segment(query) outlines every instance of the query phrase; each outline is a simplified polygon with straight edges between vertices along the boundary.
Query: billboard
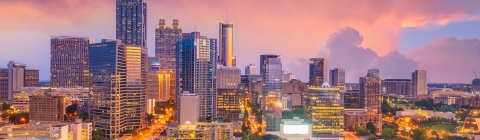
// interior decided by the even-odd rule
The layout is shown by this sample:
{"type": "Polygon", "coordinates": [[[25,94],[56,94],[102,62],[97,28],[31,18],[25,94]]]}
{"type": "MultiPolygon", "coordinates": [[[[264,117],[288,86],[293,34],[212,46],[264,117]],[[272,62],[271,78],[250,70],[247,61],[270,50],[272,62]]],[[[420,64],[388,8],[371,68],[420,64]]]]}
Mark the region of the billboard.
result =
{"type": "Polygon", "coordinates": [[[307,134],[309,133],[309,129],[308,125],[284,125],[283,128],[284,129],[283,132],[285,134],[307,134]]]}

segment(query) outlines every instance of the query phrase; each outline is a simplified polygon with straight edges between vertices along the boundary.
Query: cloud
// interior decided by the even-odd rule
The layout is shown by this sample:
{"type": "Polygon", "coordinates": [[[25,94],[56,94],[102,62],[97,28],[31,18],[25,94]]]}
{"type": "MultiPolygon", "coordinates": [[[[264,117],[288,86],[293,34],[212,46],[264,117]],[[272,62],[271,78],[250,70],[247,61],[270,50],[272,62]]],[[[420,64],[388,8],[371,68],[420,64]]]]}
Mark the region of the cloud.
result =
{"type": "Polygon", "coordinates": [[[423,49],[414,51],[409,54],[414,60],[419,61],[419,69],[423,69],[427,71],[427,77],[429,77],[432,82],[442,83],[443,82],[470,83],[475,77],[473,70],[480,74],[480,67],[479,63],[480,57],[480,40],[476,38],[463,39],[459,39],[452,37],[447,38],[442,38],[435,41],[425,46],[423,49]]]}

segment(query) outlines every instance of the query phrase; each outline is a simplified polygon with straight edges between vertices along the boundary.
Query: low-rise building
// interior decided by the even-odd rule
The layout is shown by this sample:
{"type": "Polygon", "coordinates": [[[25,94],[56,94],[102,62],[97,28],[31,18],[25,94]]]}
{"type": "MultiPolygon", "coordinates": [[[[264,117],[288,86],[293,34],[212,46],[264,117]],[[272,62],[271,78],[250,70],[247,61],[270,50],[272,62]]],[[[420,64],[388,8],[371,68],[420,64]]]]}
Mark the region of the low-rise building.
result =
{"type": "Polygon", "coordinates": [[[46,95],[44,96],[29,96],[29,106],[30,110],[29,117],[30,122],[63,122],[64,120],[64,114],[66,113],[65,98],[64,96],[56,96],[46,95]]]}
{"type": "Polygon", "coordinates": [[[357,128],[355,127],[362,126],[366,126],[366,124],[370,122],[374,124],[379,130],[380,133],[382,130],[382,114],[379,114],[371,112],[367,112],[366,109],[345,109],[344,112],[345,117],[344,120],[345,123],[344,128],[346,130],[350,127],[357,128]]]}
{"type": "MultiPolygon", "coordinates": [[[[271,134],[279,136],[288,140],[299,140],[314,139],[318,139],[313,137],[312,136],[312,124],[310,124],[304,121],[304,119],[301,119],[297,117],[292,118],[294,119],[282,119],[282,123],[280,125],[280,131],[267,131],[266,134],[271,134]]],[[[333,138],[335,139],[329,138],[324,138],[327,140],[343,140],[343,138],[333,138]]]]}
{"type": "Polygon", "coordinates": [[[77,102],[79,106],[86,105],[89,101],[91,96],[89,89],[80,87],[76,88],[60,88],[40,87],[23,87],[18,90],[13,92],[13,96],[12,105],[16,111],[23,112],[30,112],[29,105],[29,96],[43,96],[47,95],[52,96],[63,96],[65,100],[65,106],[67,106],[71,105],[74,100],[75,100],[79,101],[77,102]]]}
{"type": "Polygon", "coordinates": [[[236,139],[233,135],[234,131],[233,124],[231,123],[218,123],[220,122],[206,123],[200,122],[195,124],[173,125],[170,126],[166,129],[167,137],[159,137],[154,139],[157,140],[189,140],[196,139],[217,140],[225,140],[236,139]]]}
{"type": "Polygon", "coordinates": [[[5,126],[0,128],[0,139],[13,139],[11,140],[19,139],[26,140],[24,139],[33,140],[34,137],[37,140],[92,140],[92,123],[82,122],[81,120],[77,120],[74,122],[58,122],[32,123],[25,125],[11,125],[5,126]]]}

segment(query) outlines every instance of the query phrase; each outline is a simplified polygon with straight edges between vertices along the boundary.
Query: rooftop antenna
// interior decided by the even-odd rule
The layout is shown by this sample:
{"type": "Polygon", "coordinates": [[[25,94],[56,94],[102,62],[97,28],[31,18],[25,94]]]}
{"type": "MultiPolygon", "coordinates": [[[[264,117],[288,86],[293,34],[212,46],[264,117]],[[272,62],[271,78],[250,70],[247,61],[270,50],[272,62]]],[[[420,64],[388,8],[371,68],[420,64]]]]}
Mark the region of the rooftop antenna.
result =
{"type": "Polygon", "coordinates": [[[478,79],[478,78],[475,71],[474,72],[476,79],[478,79]]]}

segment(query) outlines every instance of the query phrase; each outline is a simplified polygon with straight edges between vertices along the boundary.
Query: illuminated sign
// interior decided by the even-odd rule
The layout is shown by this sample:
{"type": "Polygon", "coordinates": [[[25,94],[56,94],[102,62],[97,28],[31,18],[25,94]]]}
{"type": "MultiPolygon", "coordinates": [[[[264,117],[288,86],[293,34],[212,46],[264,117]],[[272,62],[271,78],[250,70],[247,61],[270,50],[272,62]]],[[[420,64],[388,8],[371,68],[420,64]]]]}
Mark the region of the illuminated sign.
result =
{"type": "Polygon", "coordinates": [[[308,125],[284,125],[283,128],[284,129],[283,133],[286,134],[308,134],[309,132],[308,125]]]}

